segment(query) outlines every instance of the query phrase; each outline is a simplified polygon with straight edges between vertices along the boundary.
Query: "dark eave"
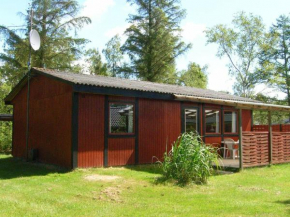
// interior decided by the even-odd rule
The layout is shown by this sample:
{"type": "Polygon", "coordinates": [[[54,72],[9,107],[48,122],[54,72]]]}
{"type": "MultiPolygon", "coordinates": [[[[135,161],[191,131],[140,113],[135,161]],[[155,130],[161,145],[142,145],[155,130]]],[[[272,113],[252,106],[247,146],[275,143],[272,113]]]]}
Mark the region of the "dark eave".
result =
{"type": "Polygon", "coordinates": [[[11,114],[0,114],[0,121],[13,121],[13,115],[11,114]]]}

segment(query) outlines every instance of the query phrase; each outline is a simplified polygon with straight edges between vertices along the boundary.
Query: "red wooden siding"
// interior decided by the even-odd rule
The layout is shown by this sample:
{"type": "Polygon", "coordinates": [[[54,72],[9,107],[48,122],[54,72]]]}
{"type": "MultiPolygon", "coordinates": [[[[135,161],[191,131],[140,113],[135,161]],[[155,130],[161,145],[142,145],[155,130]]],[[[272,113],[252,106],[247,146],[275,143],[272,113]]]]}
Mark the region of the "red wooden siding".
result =
{"type": "Polygon", "coordinates": [[[206,137],[205,139],[205,143],[208,144],[217,143],[221,144],[221,137],[219,136],[217,137],[206,137]]]}
{"type": "Polygon", "coordinates": [[[161,161],[167,145],[169,150],[170,149],[172,142],[175,141],[181,132],[180,102],[168,101],[153,100],[145,99],[140,99],[139,102],[139,163],[151,163],[153,157],[157,157],[161,161]]]}
{"type": "MultiPolygon", "coordinates": [[[[274,124],[276,125],[272,125],[272,131],[275,132],[290,132],[290,124],[274,124]]],[[[267,125],[253,125],[253,131],[259,132],[263,131],[267,131],[269,130],[269,126],[267,125]]]]}
{"type": "MultiPolygon", "coordinates": [[[[280,125],[272,125],[272,131],[275,132],[279,132],[280,131],[280,125]]],[[[282,128],[282,125],[281,127],[282,128]]],[[[282,130],[283,130],[284,129],[282,129],[282,130]]]]}
{"type": "MultiPolygon", "coordinates": [[[[39,150],[39,161],[58,165],[66,167],[71,167],[71,128],[72,106],[72,88],[70,85],[42,76],[36,76],[31,81],[30,108],[29,118],[30,116],[29,133],[29,150],[34,148],[39,150]]],[[[27,85],[17,95],[12,102],[14,106],[14,128],[15,132],[13,134],[13,155],[16,157],[25,157],[26,155],[26,106],[27,85]]]]}
{"type": "Polygon", "coordinates": [[[12,143],[13,141],[12,155],[15,157],[20,158],[24,158],[26,157],[25,152],[26,154],[26,115],[25,115],[27,110],[26,105],[26,103],[16,103],[14,104],[13,125],[13,130],[14,130],[13,134],[13,138],[12,143]]]}
{"type": "Polygon", "coordinates": [[[252,119],[251,110],[242,110],[242,127],[243,131],[251,131],[251,125],[252,119]]]}
{"type": "Polygon", "coordinates": [[[111,138],[109,139],[108,140],[108,166],[128,165],[131,165],[135,163],[135,138],[111,138]]]}
{"type": "Polygon", "coordinates": [[[79,108],[78,123],[79,127],[78,132],[78,167],[96,167],[103,166],[104,137],[104,106],[105,100],[103,95],[83,94],[79,94],[79,108]]]}
{"type": "Polygon", "coordinates": [[[282,130],[281,128],[282,132],[290,132],[290,124],[285,124],[281,125],[282,130]]]}
{"type": "Polygon", "coordinates": [[[239,139],[239,137],[237,136],[226,136],[225,134],[224,139],[229,138],[233,139],[234,141],[238,141],[239,139]]]}
{"type": "MultiPolygon", "coordinates": [[[[267,125],[253,125],[253,131],[259,132],[260,130],[260,132],[263,131],[267,131],[269,130],[269,126],[267,125]]],[[[280,124],[276,124],[278,125],[272,125],[272,131],[274,132],[278,132],[283,131],[283,124],[281,127],[280,124]]]]}
{"type": "Polygon", "coordinates": [[[253,131],[259,132],[264,131],[268,131],[268,125],[253,125],[253,131]]]}

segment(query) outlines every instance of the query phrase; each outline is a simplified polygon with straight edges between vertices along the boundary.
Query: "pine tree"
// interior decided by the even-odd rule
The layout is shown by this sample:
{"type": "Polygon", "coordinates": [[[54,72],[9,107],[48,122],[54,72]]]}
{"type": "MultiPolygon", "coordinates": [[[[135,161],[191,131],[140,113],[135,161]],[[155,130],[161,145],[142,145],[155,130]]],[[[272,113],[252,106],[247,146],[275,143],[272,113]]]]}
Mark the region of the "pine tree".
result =
{"type": "Polygon", "coordinates": [[[130,56],[131,66],[126,68],[128,73],[143,80],[158,82],[162,82],[167,78],[169,74],[175,67],[175,59],[186,52],[192,46],[189,44],[185,44],[181,39],[181,33],[180,22],[185,16],[185,10],[181,9],[179,5],[180,1],[178,0],[127,0],[133,5],[138,7],[137,14],[133,15],[129,15],[129,22],[131,25],[124,33],[129,37],[121,49],[130,56]]]}
{"type": "Polygon", "coordinates": [[[261,70],[264,74],[267,74],[269,79],[269,83],[287,95],[287,102],[290,107],[290,18],[286,16],[282,15],[277,19],[276,24],[273,25],[270,30],[268,39],[264,45],[262,54],[260,58],[261,70]]]}
{"type": "MultiPolygon", "coordinates": [[[[88,42],[86,39],[74,37],[70,32],[74,29],[76,37],[77,31],[85,25],[90,23],[92,21],[87,17],[77,17],[80,8],[76,0],[33,0],[32,4],[33,18],[33,29],[35,29],[39,32],[41,40],[41,48],[32,54],[32,66],[37,67],[45,67],[55,69],[70,70],[74,70],[74,61],[78,60],[83,51],[84,45],[88,42]]],[[[30,18],[31,13],[29,8],[26,13],[21,15],[25,18],[26,28],[15,30],[11,30],[3,26],[0,26],[0,31],[5,37],[4,53],[0,54],[0,58],[6,65],[5,75],[8,80],[14,84],[20,79],[27,70],[27,64],[29,52],[29,42],[28,37],[31,25],[30,18]]]]}

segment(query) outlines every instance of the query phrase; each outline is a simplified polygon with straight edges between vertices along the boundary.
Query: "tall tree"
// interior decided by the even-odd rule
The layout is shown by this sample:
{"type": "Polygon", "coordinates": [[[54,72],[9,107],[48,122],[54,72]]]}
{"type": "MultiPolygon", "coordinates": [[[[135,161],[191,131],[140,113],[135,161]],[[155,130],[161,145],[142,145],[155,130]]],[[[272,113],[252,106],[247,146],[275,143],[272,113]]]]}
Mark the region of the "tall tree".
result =
{"type": "Polygon", "coordinates": [[[188,86],[192,87],[205,88],[207,87],[207,73],[206,75],[207,66],[206,66],[202,68],[197,64],[193,62],[190,62],[188,66],[188,69],[181,72],[181,74],[178,80],[180,85],[188,86]]]}
{"type": "MultiPolygon", "coordinates": [[[[71,0],[32,0],[33,22],[33,28],[39,32],[41,39],[41,47],[37,52],[33,52],[32,61],[32,66],[39,67],[43,67],[74,70],[74,61],[78,60],[82,53],[83,47],[88,41],[82,38],[78,38],[69,33],[71,30],[75,30],[75,35],[80,28],[92,21],[87,17],[78,17],[77,15],[80,9],[77,1],[71,0]]],[[[27,65],[29,50],[29,46],[28,37],[31,25],[30,12],[29,8],[26,13],[27,14],[22,13],[23,17],[25,18],[26,28],[16,30],[12,30],[3,26],[0,26],[0,32],[5,36],[4,53],[0,53],[0,59],[7,66],[4,72],[8,79],[15,84],[23,75],[27,70],[27,65]]]]}
{"type": "Polygon", "coordinates": [[[105,56],[107,63],[108,70],[110,71],[111,75],[111,76],[116,77],[119,72],[119,71],[123,57],[123,55],[121,49],[121,39],[119,35],[116,35],[106,43],[106,46],[104,50],[102,51],[105,56]]]}
{"type": "MultiPolygon", "coordinates": [[[[12,123],[10,122],[6,122],[0,121],[0,152],[4,151],[8,151],[11,150],[12,136],[12,123]]],[[[2,81],[4,80],[2,77],[1,68],[0,71],[0,100],[1,98],[0,105],[0,114],[5,114],[12,113],[12,107],[10,106],[6,106],[3,99],[6,97],[10,90],[10,86],[6,83],[2,81]]]]}
{"type": "Polygon", "coordinates": [[[102,62],[102,60],[101,55],[97,49],[89,49],[86,53],[86,60],[85,60],[88,66],[88,70],[86,72],[90,73],[91,74],[98,75],[109,76],[110,74],[108,73],[107,64],[102,62]]]}
{"type": "Polygon", "coordinates": [[[263,43],[265,36],[265,28],[261,17],[250,14],[248,15],[243,12],[239,12],[234,18],[232,22],[234,29],[222,24],[213,27],[206,30],[207,43],[214,43],[218,45],[218,49],[217,56],[221,58],[225,56],[229,59],[229,74],[235,77],[236,81],[234,88],[234,93],[246,97],[250,97],[252,96],[255,85],[263,80],[264,76],[257,72],[258,60],[260,53],[260,47],[263,43]]]}
{"type": "Polygon", "coordinates": [[[263,47],[262,54],[260,57],[261,71],[269,76],[269,83],[281,91],[287,94],[287,102],[290,107],[290,18],[283,15],[278,18],[276,23],[271,27],[268,35],[268,39],[263,47]]]}
{"type": "MultiPolygon", "coordinates": [[[[287,101],[285,100],[278,100],[277,97],[270,97],[260,93],[256,95],[254,99],[255,99],[262,102],[270,104],[283,105],[287,105],[287,101]]],[[[268,124],[268,113],[267,111],[259,110],[254,110],[253,116],[254,124],[268,124]]],[[[287,119],[287,114],[279,111],[278,112],[274,111],[271,113],[272,123],[275,124],[284,124],[287,119]]]]}
{"type": "Polygon", "coordinates": [[[192,46],[189,44],[185,44],[181,39],[181,33],[180,22],[185,16],[185,10],[180,8],[180,0],[127,0],[130,4],[137,6],[137,14],[133,15],[129,15],[129,23],[132,25],[127,29],[125,33],[128,37],[125,43],[122,47],[122,50],[129,55],[131,62],[131,67],[127,67],[128,73],[137,77],[143,80],[158,82],[162,82],[175,67],[175,58],[183,54],[192,46]]]}

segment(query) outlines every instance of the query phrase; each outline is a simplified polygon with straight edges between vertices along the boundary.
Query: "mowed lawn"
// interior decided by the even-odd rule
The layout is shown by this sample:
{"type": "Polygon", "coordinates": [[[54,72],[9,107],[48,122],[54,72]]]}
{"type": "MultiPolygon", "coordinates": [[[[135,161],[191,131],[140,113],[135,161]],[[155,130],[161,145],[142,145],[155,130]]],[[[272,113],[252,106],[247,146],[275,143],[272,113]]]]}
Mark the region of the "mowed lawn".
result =
{"type": "Polygon", "coordinates": [[[172,183],[164,183],[156,181],[161,176],[159,169],[155,166],[136,166],[132,167],[81,169],[73,171],[64,171],[53,168],[16,161],[8,155],[0,155],[0,216],[290,216],[290,164],[244,170],[243,172],[227,175],[212,176],[207,185],[190,185],[183,188],[172,183]]]}

